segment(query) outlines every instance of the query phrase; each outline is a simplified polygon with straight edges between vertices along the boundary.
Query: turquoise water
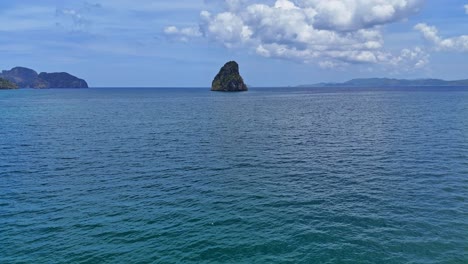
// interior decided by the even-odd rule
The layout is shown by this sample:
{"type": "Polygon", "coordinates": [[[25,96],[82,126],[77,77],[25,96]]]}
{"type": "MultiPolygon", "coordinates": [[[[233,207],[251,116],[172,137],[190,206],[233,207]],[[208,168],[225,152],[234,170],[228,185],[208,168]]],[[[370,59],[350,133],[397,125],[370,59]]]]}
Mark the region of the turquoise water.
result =
{"type": "Polygon", "coordinates": [[[468,263],[468,89],[452,88],[358,89],[254,89],[247,93],[214,93],[201,89],[117,89],[0,91],[0,263],[468,263]]]}

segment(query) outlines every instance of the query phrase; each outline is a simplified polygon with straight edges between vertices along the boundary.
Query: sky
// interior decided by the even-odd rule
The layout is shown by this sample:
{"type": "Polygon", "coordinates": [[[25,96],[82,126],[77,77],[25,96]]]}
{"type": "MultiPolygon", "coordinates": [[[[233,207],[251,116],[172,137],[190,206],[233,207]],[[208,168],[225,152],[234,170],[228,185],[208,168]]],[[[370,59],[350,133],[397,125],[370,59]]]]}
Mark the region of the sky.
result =
{"type": "Polygon", "coordinates": [[[239,63],[242,76],[248,85],[265,87],[276,86],[292,86],[325,82],[340,82],[355,78],[383,77],[415,79],[419,78],[468,79],[468,0],[191,0],[40,0],[1,0],[0,5],[0,69],[10,69],[16,66],[30,67],[39,72],[58,72],[65,71],[87,80],[91,87],[209,87],[213,78],[225,62],[235,60],[239,63]]]}

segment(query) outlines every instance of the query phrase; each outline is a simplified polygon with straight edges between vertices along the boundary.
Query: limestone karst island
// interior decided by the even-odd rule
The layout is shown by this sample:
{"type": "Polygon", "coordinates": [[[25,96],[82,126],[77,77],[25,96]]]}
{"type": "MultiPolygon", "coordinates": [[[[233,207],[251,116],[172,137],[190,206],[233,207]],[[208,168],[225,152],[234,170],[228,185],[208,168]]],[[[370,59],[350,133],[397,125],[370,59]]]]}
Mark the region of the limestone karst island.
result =
{"type": "Polygon", "coordinates": [[[51,73],[47,73],[43,72],[39,74],[35,71],[31,69],[23,67],[16,67],[9,70],[5,70],[0,73],[0,89],[32,88],[40,89],[49,88],[88,88],[88,84],[85,80],[78,78],[70,74],[65,72],[51,73]]]}
{"type": "Polygon", "coordinates": [[[212,85],[211,91],[232,92],[238,92],[249,91],[241,76],[239,72],[239,67],[238,63],[234,61],[230,61],[225,64],[220,70],[213,80],[212,85]]]}

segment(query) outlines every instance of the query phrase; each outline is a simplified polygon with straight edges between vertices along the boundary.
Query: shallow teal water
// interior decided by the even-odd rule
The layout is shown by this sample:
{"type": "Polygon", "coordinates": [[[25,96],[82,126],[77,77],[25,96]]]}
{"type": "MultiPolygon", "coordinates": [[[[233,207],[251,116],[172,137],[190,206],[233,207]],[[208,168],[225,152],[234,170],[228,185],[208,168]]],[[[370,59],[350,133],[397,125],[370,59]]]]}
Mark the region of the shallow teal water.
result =
{"type": "Polygon", "coordinates": [[[117,89],[0,91],[0,263],[424,263],[468,263],[468,89],[412,89],[255,89],[247,93],[234,94],[214,93],[198,89],[117,89]]]}

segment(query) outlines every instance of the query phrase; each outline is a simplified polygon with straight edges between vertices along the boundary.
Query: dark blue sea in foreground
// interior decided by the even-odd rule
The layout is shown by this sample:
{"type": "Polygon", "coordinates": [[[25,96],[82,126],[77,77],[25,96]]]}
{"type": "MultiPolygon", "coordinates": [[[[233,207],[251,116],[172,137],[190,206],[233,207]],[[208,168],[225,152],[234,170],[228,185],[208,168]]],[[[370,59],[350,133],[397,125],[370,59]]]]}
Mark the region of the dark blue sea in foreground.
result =
{"type": "Polygon", "coordinates": [[[312,89],[285,88],[281,89],[254,89],[246,93],[214,93],[204,89],[134,89],[34,90],[0,91],[0,263],[459,263],[468,264],[468,89],[456,88],[342,89],[338,88],[312,89]]]}

